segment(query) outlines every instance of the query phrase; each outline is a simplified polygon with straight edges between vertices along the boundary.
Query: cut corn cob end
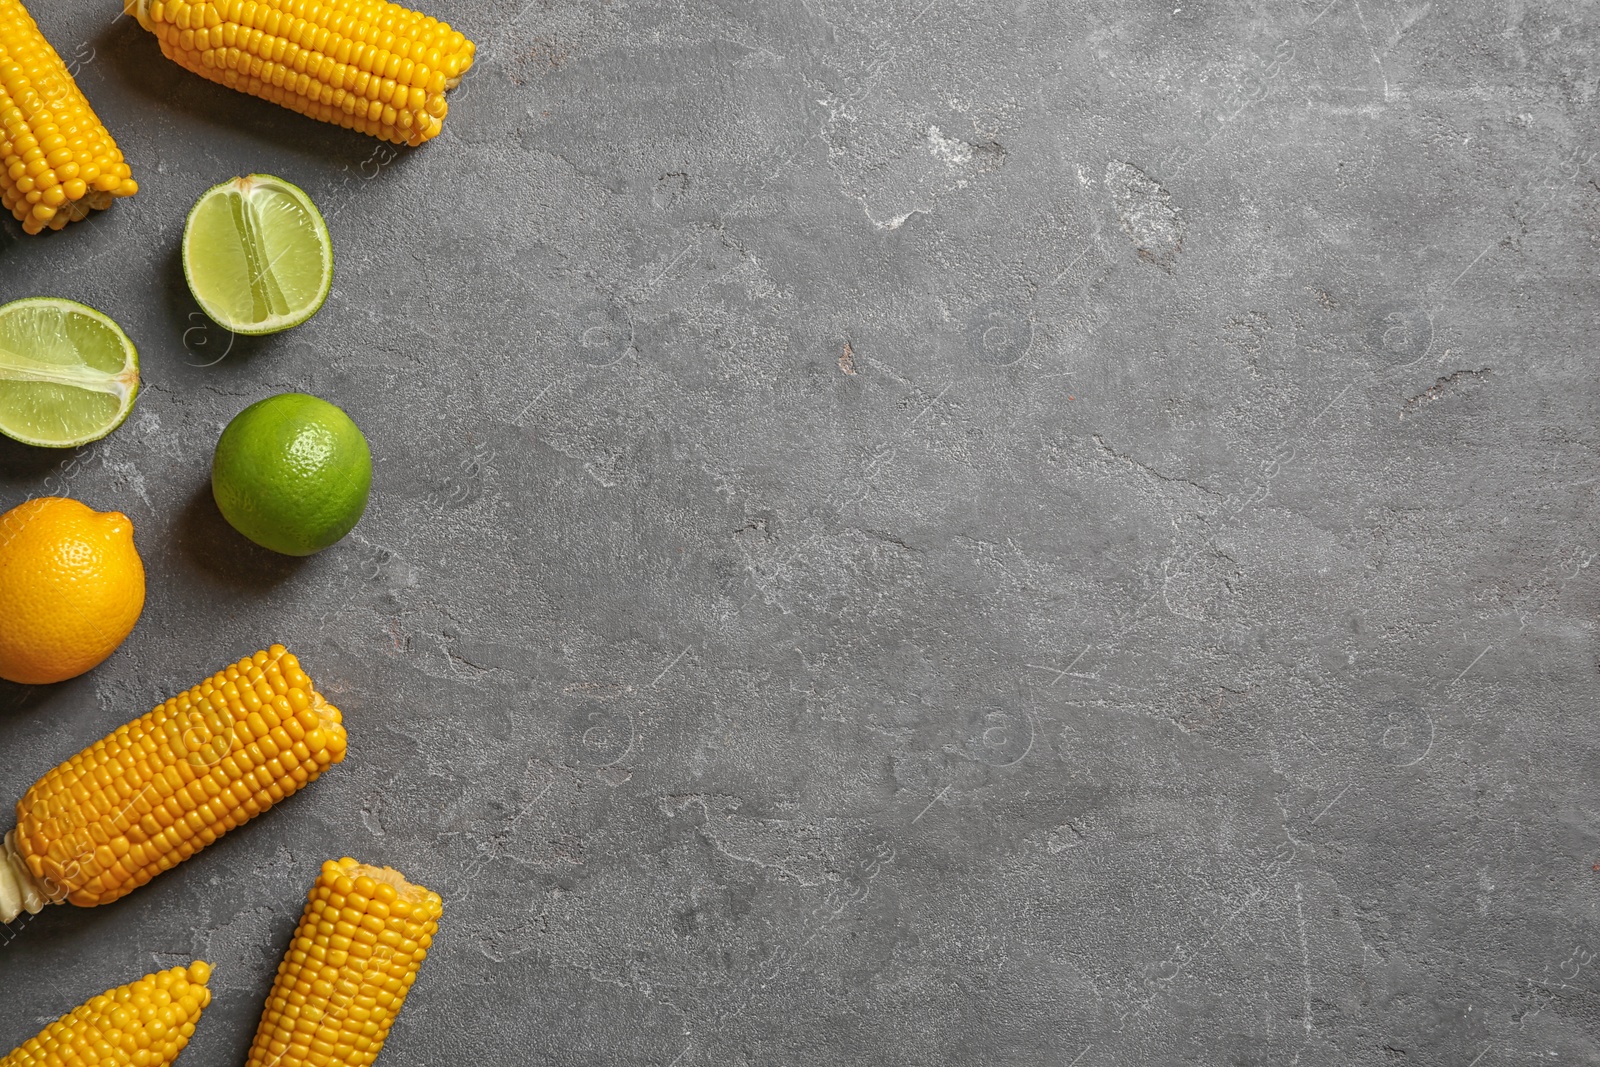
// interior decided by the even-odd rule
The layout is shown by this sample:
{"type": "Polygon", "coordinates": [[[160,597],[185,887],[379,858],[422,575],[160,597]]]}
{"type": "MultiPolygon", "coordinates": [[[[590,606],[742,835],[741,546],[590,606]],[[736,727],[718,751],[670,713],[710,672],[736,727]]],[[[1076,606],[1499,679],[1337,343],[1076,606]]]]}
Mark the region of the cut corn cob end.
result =
{"type": "Polygon", "coordinates": [[[409,882],[394,869],[366,865],[348,857],[325,862],[311,891],[294,938],[280,966],[249,1055],[249,1067],[355,1067],[370,1064],[378,1054],[428,952],[443,908],[440,895],[409,882]]]}
{"type": "Polygon", "coordinates": [[[0,203],[18,219],[29,234],[62,227],[139,190],[124,157],[74,81],[69,70],[19,0],[0,0],[0,203]]]}
{"type": "Polygon", "coordinates": [[[47,888],[34,877],[16,847],[16,832],[13,828],[0,843],[0,922],[11,923],[23,913],[38,914],[46,905],[60,902],[50,895],[47,888]]]}
{"type": "Polygon", "coordinates": [[[212,967],[201,960],[188,965],[150,974],[136,981],[98,995],[46,1027],[38,1034],[0,1060],[0,1067],[58,1067],[88,1063],[119,1067],[167,1067],[184,1050],[212,996],[207,986],[212,967]]]}
{"type": "Polygon", "coordinates": [[[232,665],[56,767],[31,787],[17,806],[17,827],[8,836],[0,882],[0,922],[8,922],[45,901],[65,900],[86,907],[114,901],[310,783],[345,756],[347,739],[339,709],[326,702],[294,657],[280,644],[232,665]]]}
{"type": "Polygon", "coordinates": [[[456,87],[474,60],[475,44],[446,23],[384,0],[124,0],[125,11],[158,37],[163,54],[195,74],[321,120],[402,144],[418,146],[439,133],[448,109],[445,92],[456,87]]]}

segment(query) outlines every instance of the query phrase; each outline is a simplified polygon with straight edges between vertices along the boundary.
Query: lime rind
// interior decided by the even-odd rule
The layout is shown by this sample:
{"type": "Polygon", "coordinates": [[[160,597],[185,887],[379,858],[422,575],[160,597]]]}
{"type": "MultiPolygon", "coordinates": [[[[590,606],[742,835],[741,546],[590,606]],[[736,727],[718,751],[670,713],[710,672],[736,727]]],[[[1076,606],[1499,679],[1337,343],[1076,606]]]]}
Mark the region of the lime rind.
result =
{"type": "Polygon", "coordinates": [[[324,305],[333,284],[333,250],[326,222],[308,194],[292,183],[271,175],[253,174],[216,185],[200,197],[187,216],[182,245],[183,272],[191,293],[206,315],[235,334],[262,335],[283,331],[309,320],[324,305]]]}
{"type": "Polygon", "coordinates": [[[372,479],[371,448],[364,434],[346,412],[325,400],[303,393],[285,393],[255,402],[230,421],[218,441],[212,459],[212,493],[221,515],[244,537],[269,550],[291,556],[306,556],[321,551],[343,539],[359,522],[369,502],[372,479]]]}
{"type": "Polygon", "coordinates": [[[140,389],[138,350],[116,322],[95,308],[65,298],[37,297],[20,299],[0,307],[0,433],[29,446],[71,449],[103,438],[127,421],[140,389]]]}

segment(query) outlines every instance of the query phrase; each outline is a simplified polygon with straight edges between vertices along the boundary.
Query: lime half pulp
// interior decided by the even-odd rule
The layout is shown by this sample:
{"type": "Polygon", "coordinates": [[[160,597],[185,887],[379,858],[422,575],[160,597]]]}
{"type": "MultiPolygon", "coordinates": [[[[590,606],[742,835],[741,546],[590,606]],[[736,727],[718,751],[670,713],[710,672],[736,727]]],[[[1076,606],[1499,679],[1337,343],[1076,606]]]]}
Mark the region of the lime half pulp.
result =
{"type": "Polygon", "coordinates": [[[230,180],[208,190],[193,207],[186,222],[182,247],[183,268],[190,291],[205,314],[234,333],[257,335],[277,332],[303,323],[319,310],[331,289],[333,266],[331,240],[322,216],[308,195],[296,185],[269,175],[257,174],[230,180]]]}
{"type": "Polygon", "coordinates": [[[32,446],[73,448],[106,436],[126,419],[134,404],[139,387],[138,354],[131,340],[113,320],[95,309],[68,299],[33,297],[0,306],[0,433],[32,446]]]}

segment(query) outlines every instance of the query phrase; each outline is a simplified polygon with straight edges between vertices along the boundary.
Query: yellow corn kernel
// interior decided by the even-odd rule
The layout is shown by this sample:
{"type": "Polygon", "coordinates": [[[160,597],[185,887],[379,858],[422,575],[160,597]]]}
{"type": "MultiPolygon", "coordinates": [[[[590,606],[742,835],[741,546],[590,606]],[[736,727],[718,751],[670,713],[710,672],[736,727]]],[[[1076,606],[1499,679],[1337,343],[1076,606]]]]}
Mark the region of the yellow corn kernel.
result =
{"type": "Polygon", "coordinates": [[[294,656],[279,644],[234,664],[127,725],[45,774],[17,804],[17,824],[0,849],[0,922],[10,922],[23,910],[37,912],[44,903],[64,901],[87,907],[115,901],[315,779],[345,756],[346,736],[340,711],[325,701],[294,656]],[[291,722],[304,740],[286,747],[274,740],[274,731],[288,731],[291,722]]]}
{"type": "Polygon", "coordinates": [[[157,36],[164,55],[196,74],[311,116],[396,143],[419,145],[441,131],[446,93],[472,65],[476,46],[446,24],[386,0],[201,0],[124,0],[126,11],[157,36]],[[343,89],[380,104],[375,108],[337,95],[343,89]]]}
{"type": "Polygon", "coordinates": [[[115,172],[123,158],[64,63],[44,37],[24,6],[16,0],[0,0],[0,203],[18,219],[29,234],[59,228],[110,204],[114,198],[134,195],[138,187],[127,171],[115,172]],[[110,181],[90,185],[83,173],[91,167],[114,175],[110,181]]]}
{"type": "Polygon", "coordinates": [[[136,981],[102,993],[47,1026],[42,1032],[0,1059],[0,1067],[64,1067],[71,1064],[92,1063],[106,1067],[167,1067],[182,1053],[211,997],[207,984],[212,969],[204,961],[195,961],[186,968],[178,967],[148,975],[136,981]]]}
{"type": "Polygon", "coordinates": [[[439,895],[407,881],[398,871],[363,864],[347,857],[325,862],[311,890],[295,935],[277,973],[248,1058],[248,1067],[367,1067],[377,1057],[432,942],[443,907],[439,895]]]}

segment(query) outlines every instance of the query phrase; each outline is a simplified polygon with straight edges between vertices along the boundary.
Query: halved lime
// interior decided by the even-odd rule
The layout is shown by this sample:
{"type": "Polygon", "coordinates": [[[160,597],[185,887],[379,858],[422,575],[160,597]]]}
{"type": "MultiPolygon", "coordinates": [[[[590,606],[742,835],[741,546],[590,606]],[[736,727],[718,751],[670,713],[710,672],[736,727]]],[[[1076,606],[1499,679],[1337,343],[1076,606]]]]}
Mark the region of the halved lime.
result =
{"type": "Polygon", "coordinates": [[[304,323],[321,308],[331,288],[333,267],[331,240],[322,216],[306,192],[279,177],[257,174],[230,180],[210,189],[196,202],[187,219],[182,244],[183,269],[190,291],[206,315],[234,333],[257,335],[277,332],[304,323]]]}
{"type": "Polygon", "coordinates": [[[122,424],[133,407],[139,388],[138,351],[124,331],[106,315],[81,303],[61,298],[36,297],[18,300],[0,307],[0,433],[29,445],[63,448],[75,447],[101,438],[122,424]]]}

